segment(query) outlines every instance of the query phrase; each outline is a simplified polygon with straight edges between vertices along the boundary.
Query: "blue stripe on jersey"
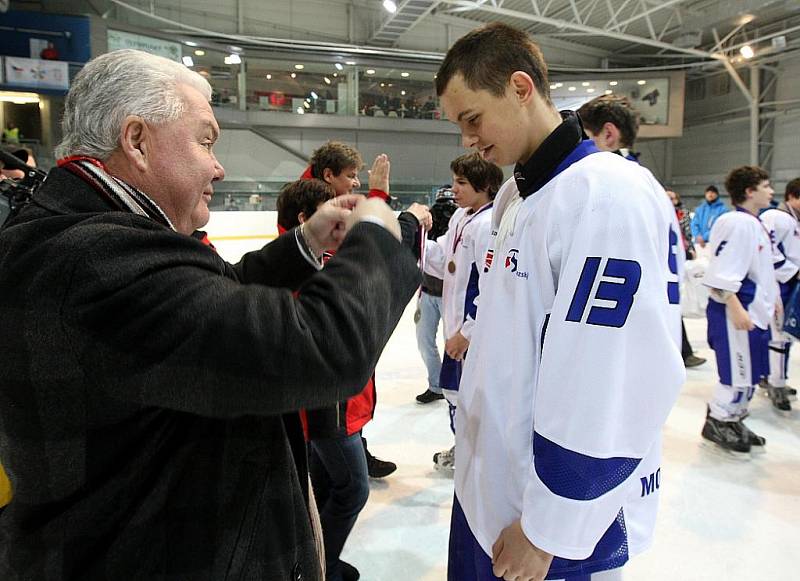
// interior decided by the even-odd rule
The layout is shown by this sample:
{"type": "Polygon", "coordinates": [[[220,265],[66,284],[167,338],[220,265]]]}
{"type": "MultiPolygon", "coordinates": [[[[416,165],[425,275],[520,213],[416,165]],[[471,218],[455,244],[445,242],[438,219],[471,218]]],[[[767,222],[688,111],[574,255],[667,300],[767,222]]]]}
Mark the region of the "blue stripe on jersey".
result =
{"type": "MultiPolygon", "coordinates": [[[[451,520],[449,543],[448,568],[447,577],[448,581],[493,581],[501,579],[493,575],[491,557],[485,553],[471,531],[458,499],[454,496],[451,520]]],[[[568,581],[579,581],[590,580],[593,573],[619,568],[628,561],[627,536],[623,514],[621,510],[617,517],[598,543],[592,556],[585,560],[576,561],[554,557],[546,579],[564,579],[568,581]]]]}
{"type": "Polygon", "coordinates": [[[572,165],[581,159],[591,154],[600,152],[593,140],[589,139],[586,139],[581,141],[563,161],[557,166],[552,175],[547,181],[551,180],[572,165]]]}
{"type": "Polygon", "coordinates": [[[534,458],[534,467],[539,478],[550,491],[559,496],[576,500],[594,500],[616,487],[629,477],[642,459],[621,457],[607,458],[596,458],[566,449],[535,432],[533,440],[534,458]]]}
{"type": "Polygon", "coordinates": [[[756,292],[756,284],[752,280],[746,277],[741,281],[741,286],[737,294],[737,296],[745,309],[747,309],[754,299],[756,292]]]}
{"type": "Polygon", "coordinates": [[[707,339],[709,346],[713,349],[715,353],[720,383],[724,385],[732,385],[730,351],[727,329],[727,320],[725,315],[726,307],[725,305],[710,299],[707,304],[707,339]]]}
{"type": "Polygon", "coordinates": [[[477,307],[475,300],[479,294],[479,272],[476,263],[471,263],[471,271],[465,294],[464,313],[463,321],[466,321],[467,317],[470,317],[474,320],[477,314],[477,307]]]}
{"type": "Polygon", "coordinates": [[[453,360],[446,352],[443,357],[439,381],[439,386],[443,389],[447,389],[453,391],[458,391],[462,372],[462,362],[453,360]]]}
{"type": "MultiPolygon", "coordinates": [[[[777,243],[777,248],[784,257],[783,259],[776,263],[774,263],[774,269],[778,269],[782,267],[786,262],[784,246],[782,242],[777,243]]],[[[773,232],[771,232],[771,238],[773,238],[773,232]]]]}

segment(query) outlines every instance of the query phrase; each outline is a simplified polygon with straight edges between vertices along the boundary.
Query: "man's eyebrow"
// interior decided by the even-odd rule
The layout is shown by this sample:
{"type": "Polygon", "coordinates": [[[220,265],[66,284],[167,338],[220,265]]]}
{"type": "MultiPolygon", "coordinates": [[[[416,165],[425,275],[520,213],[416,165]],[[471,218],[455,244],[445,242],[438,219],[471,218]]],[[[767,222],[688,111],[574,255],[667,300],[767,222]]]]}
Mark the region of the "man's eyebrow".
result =
{"type": "Polygon", "coordinates": [[[460,122],[464,116],[471,114],[473,111],[472,109],[468,109],[466,110],[461,112],[457,117],[457,121],[460,122]]]}
{"type": "Polygon", "coordinates": [[[216,140],[219,136],[219,132],[220,133],[216,126],[210,121],[206,120],[204,123],[205,128],[211,129],[212,135],[216,140]]]}

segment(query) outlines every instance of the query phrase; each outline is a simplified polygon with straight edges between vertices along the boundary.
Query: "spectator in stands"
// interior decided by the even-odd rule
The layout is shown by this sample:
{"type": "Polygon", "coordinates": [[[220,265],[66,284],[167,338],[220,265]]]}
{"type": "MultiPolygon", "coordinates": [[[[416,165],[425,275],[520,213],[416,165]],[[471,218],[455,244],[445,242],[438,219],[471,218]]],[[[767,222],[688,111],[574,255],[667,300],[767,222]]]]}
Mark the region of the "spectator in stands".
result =
{"type": "Polygon", "coordinates": [[[709,185],[705,190],[704,195],[705,201],[696,208],[691,223],[692,237],[697,245],[704,249],[710,237],[711,228],[717,219],[723,214],[729,211],[729,209],[720,198],[718,188],[713,185],[709,185]]]}

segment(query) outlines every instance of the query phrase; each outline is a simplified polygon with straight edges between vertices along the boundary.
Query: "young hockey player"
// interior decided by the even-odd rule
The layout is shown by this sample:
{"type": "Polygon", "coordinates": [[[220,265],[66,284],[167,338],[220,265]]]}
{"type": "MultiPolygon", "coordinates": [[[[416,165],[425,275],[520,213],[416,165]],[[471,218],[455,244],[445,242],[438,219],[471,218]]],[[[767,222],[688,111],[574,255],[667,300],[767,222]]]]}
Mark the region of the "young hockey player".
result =
{"type": "MultiPolygon", "coordinates": [[[[768,348],[770,323],[780,306],[780,297],[773,264],[772,246],[767,229],[757,216],[760,211],[768,206],[773,194],[768,174],[760,167],[744,166],[732,170],[726,179],[725,185],[735,210],[722,215],[713,225],[710,235],[710,260],[703,283],[710,288],[710,299],[707,306],[708,340],[716,355],[719,380],[709,404],[701,436],[725,449],[738,452],[749,452],[752,446],[764,446],[765,439],[753,433],[742,421],[746,416],[749,402],[760,379],[769,373],[768,348]]],[[[781,318],[780,307],[776,317],[781,318]]]]}
{"type": "MultiPolygon", "coordinates": [[[[463,362],[468,349],[477,311],[477,300],[479,293],[479,280],[484,268],[484,261],[490,230],[492,211],[492,202],[503,180],[502,170],[492,163],[484,160],[476,152],[460,156],[451,163],[454,199],[459,208],[450,219],[448,232],[434,243],[426,245],[426,270],[432,274],[439,274],[443,279],[442,306],[445,340],[445,347],[439,384],[449,404],[452,429],[463,362]]],[[[433,460],[436,467],[448,471],[454,470],[454,448],[435,454],[433,460]]]]}
{"type": "Polygon", "coordinates": [[[516,163],[514,175],[497,193],[487,256],[488,272],[482,274],[480,312],[472,336],[460,389],[457,415],[455,492],[448,573],[450,581],[497,579],[587,579],[597,573],[604,579],[615,578],[630,555],[644,550],[651,541],[660,487],[660,432],[685,377],[680,351],[679,271],[682,263],[677,220],[663,189],[649,171],[612,153],[602,152],[585,136],[578,118],[573,112],[559,113],[550,101],[546,67],[540,51],[525,33],[502,24],[490,24],[463,37],[450,49],[435,79],[447,118],[459,125],[464,146],[476,148],[484,158],[500,165],[516,163]]]}

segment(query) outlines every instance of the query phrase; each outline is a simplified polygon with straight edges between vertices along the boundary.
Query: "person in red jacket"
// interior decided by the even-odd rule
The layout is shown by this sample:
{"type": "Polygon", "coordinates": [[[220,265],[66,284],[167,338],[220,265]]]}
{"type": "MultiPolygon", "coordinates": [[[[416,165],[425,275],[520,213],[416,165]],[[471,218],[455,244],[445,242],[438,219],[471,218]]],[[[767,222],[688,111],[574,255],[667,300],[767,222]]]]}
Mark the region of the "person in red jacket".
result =
{"type": "MultiPolygon", "coordinates": [[[[356,568],[340,559],[342,549],[369,495],[369,477],[386,477],[397,469],[395,463],[377,459],[370,454],[361,433],[362,427],[372,419],[376,401],[374,374],[360,393],[331,407],[301,411],[301,418],[310,446],[310,472],[323,530],[326,565],[326,581],[353,581],[361,576],[356,568]]],[[[309,166],[300,178],[310,183],[294,182],[284,188],[279,196],[279,229],[291,229],[309,217],[315,192],[320,196],[324,185],[332,188],[335,196],[354,193],[361,185],[358,174],[363,165],[362,157],[356,149],[341,142],[329,141],[312,153],[309,166]]],[[[427,207],[413,203],[406,212],[402,212],[399,217],[404,245],[418,257],[421,241],[420,226],[429,229],[432,222],[427,207]]],[[[384,153],[376,157],[369,174],[369,197],[378,197],[389,202],[389,183],[390,161],[384,153]]]]}

